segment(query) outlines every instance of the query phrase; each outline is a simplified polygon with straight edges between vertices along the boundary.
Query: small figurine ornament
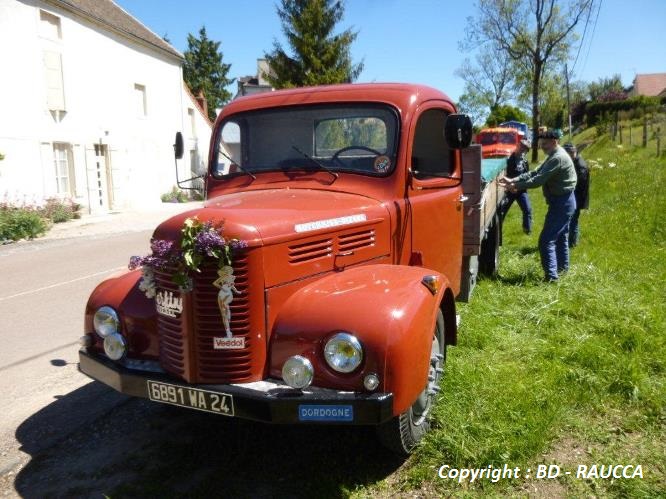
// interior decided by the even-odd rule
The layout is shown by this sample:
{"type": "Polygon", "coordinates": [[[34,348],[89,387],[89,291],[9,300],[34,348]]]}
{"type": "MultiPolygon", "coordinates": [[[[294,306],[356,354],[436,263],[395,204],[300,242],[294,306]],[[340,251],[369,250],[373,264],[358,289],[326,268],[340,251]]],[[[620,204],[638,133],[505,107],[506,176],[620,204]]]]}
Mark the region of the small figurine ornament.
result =
{"type": "Polygon", "coordinates": [[[230,329],[231,314],[230,305],[233,300],[233,294],[241,294],[234,286],[235,278],[233,274],[233,267],[226,265],[219,269],[218,272],[219,277],[212,284],[219,289],[218,296],[218,304],[222,318],[223,323],[227,337],[232,337],[232,333],[230,329]]]}

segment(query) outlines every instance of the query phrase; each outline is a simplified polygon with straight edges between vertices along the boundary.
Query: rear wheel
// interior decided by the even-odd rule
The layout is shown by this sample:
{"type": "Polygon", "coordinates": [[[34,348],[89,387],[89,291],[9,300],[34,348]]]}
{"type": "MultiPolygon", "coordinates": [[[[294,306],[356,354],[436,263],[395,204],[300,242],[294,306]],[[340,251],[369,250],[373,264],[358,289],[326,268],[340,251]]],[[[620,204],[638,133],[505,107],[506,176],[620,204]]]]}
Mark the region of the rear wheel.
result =
{"type": "Polygon", "coordinates": [[[415,401],[405,412],[382,424],[377,427],[377,435],[382,444],[400,456],[406,456],[410,454],[430,428],[429,419],[436,394],[440,391],[439,382],[444,371],[446,348],[444,342],[444,322],[442,312],[438,311],[432,342],[429,366],[428,379],[424,388],[415,401]]]}

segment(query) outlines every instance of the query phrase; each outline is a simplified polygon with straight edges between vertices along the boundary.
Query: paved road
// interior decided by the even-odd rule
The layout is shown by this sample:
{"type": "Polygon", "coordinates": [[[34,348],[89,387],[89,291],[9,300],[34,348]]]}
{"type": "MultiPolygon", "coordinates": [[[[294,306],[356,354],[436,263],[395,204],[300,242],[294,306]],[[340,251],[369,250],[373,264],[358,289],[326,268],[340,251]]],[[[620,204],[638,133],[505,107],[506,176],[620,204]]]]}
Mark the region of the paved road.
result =
{"type": "Polygon", "coordinates": [[[63,437],[63,433],[71,432],[112,409],[125,398],[88,379],[77,371],[78,341],[82,333],[84,309],[88,296],[98,283],[114,273],[124,270],[131,255],[147,253],[152,230],[158,222],[176,213],[199,205],[178,205],[163,207],[147,212],[90,217],[57,226],[43,239],[0,246],[0,360],[0,476],[15,472],[30,459],[25,449],[32,455],[63,437]],[[24,436],[19,440],[17,429],[42,410],[60,399],[66,399],[58,413],[41,420],[28,439],[24,436]]]}

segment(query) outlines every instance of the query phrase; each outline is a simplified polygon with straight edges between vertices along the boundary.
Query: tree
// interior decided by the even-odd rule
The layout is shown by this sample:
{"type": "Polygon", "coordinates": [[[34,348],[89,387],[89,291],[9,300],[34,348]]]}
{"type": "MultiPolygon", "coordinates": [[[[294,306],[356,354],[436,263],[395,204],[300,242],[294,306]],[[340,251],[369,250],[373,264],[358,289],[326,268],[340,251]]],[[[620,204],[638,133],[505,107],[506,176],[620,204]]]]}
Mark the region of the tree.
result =
{"type": "Polygon", "coordinates": [[[591,101],[604,100],[603,97],[609,94],[623,94],[624,90],[620,74],[616,74],[609,78],[601,78],[596,82],[589,83],[588,90],[589,96],[591,101]]]}
{"type": "Polygon", "coordinates": [[[503,122],[510,121],[517,121],[525,123],[527,122],[528,118],[525,112],[518,108],[507,104],[502,105],[498,105],[492,108],[490,113],[487,118],[486,122],[486,126],[496,126],[503,122]]]}
{"type": "Polygon", "coordinates": [[[363,63],[352,64],[350,51],[351,45],[359,33],[348,29],[337,35],[333,34],[334,27],[342,19],[344,12],[343,2],[339,0],[281,0],[281,7],[276,8],[282,24],[283,32],[292,51],[292,55],[287,54],[278,41],[274,41],[273,52],[264,54],[270,68],[270,73],[263,76],[276,88],[285,88],[340,83],[349,83],[355,80],[363,69],[363,63]]]}
{"type": "Polygon", "coordinates": [[[185,61],[183,67],[184,80],[195,95],[202,91],[208,103],[208,115],[211,120],[215,119],[215,109],[219,108],[231,98],[231,93],[224,88],[235,80],[226,78],[232,64],[223,64],[223,54],[219,50],[221,42],[214,42],[207,37],[205,26],[199,30],[199,38],[188,33],[188,48],[184,53],[185,61]]]}
{"type": "MultiPolygon", "coordinates": [[[[541,123],[540,115],[539,96],[542,78],[549,65],[554,66],[565,60],[576,37],[574,29],[586,16],[589,21],[593,0],[569,0],[563,10],[564,0],[478,0],[478,18],[468,18],[467,35],[466,44],[471,47],[486,44],[494,44],[522,66],[530,75],[532,119],[532,127],[535,131],[541,123]]],[[[532,160],[536,161],[538,153],[537,147],[532,149],[532,160]]]]}
{"type": "Polygon", "coordinates": [[[459,103],[465,108],[465,112],[474,111],[474,121],[478,123],[483,121],[490,111],[512,99],[515,95],[516,90],[515,65],[508,55],[495,47],[486,47],[476,55],[476,64],[472,63],[468,57],[464,60],[462,66],[455,71],[455,75],[463,79],[465,83],[464,91],[459,103]]]}

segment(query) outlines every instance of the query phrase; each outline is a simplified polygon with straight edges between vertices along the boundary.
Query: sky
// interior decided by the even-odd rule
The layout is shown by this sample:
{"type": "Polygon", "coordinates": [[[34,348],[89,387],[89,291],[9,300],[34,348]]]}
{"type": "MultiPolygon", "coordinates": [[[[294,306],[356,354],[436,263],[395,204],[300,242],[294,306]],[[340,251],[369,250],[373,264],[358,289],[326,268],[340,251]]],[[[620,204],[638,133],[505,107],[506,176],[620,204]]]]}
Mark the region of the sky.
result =
{"type": "MultiPolygon", "coordinates": [[[[463,92],[464,82],[453,73],[470,54],[459,50],[459,42],[464,39],[466,19],[476,14],[475,3],[470,0],[346,0],[344,17],[337,27],[341,31],[350,27],[359,34],[351,49],[353,63],[363,61],[364,69],[356,82],[408,82],[425,84],[443,91],[456,102],[463,92]]],[[[187,49],[187,34],[197,35],[201,27],[205,26],[209,38],[219,42],[224,64],[232,64],[227,77],[234,78],[256,74],[256,60],[272,50],[274,41],[278,41],[287,49],[276,10],[276,0],[122,0],[114,1],[159,36],[167,36],[174,47],[182,53],[187,49]]],[[[666,72],[666,0],[601,0],[600,9],[594,12],[585,35],[574,47],[569,64],[571,68],[578,54],[572,80],[593,81],[620,73],[624,86],[630,86],[636,74],[666,72]]],[[[228,89],[235,95],[235,83],[228,89]]]]}

